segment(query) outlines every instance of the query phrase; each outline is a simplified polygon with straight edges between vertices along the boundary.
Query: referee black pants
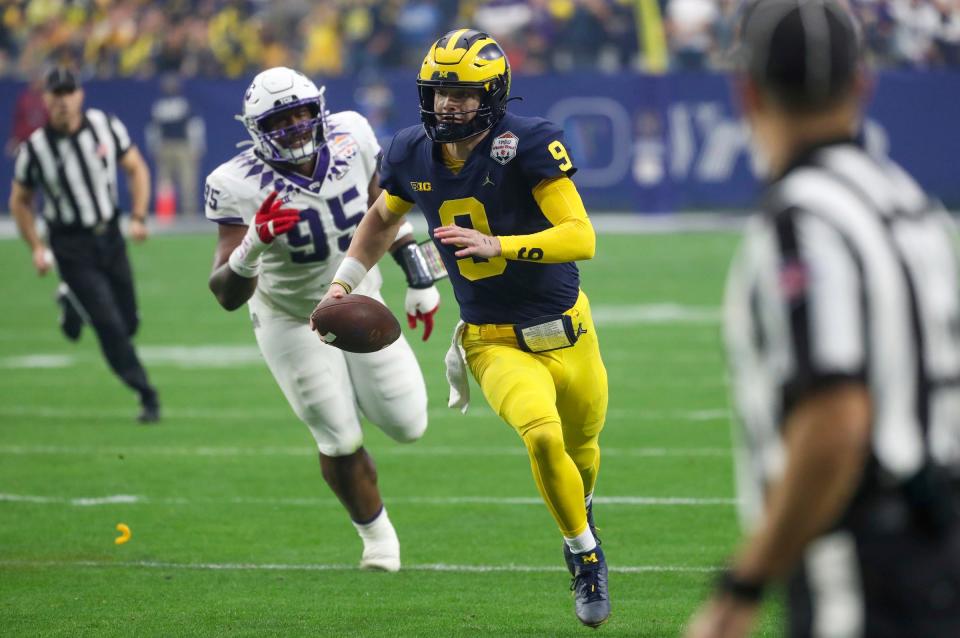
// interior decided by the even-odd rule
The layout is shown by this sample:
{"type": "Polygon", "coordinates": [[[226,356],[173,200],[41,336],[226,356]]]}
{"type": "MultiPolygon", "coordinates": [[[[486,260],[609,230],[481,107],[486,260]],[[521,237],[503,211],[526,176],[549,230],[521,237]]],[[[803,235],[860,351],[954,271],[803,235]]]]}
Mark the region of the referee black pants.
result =
{"type": "Polygon", "coordinates": [[[960,526],[954,524],[942,534],[932,535],[909,521],[910,513],[903,507],[879,503],[843,532],[853,541],[853,552],[848,556],[836,555],[816,569],[807,561],[794,575],[788,584],[789,638],[960,638],[960,526]],[[850,613],[861,619],[855,631],[843,631],[850,613]],[[904,522],[902,529],[891,531],[883,528],[890,526],[899,527],[904,522]]]}
{"type": "Polygon", "coordinates": [[[56,259],[61,279],[69,286],[86,312],[99,341],[101,349],[112,370],[127,385],[139,393],[143,405],[155,405],[156,394],[138,357],[131,339],[140,325],[132,275],[124,239],[117,223],[113,222],[91,231],[61,232],[51,231],[50,246],[56,259]]]}

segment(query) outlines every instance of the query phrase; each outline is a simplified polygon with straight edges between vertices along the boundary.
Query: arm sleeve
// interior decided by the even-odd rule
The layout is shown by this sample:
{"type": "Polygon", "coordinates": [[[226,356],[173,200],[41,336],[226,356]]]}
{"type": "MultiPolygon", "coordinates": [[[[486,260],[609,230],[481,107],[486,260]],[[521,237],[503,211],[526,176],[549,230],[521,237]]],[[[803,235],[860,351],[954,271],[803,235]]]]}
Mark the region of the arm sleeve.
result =
{"type": "Polygon", "coordinates": [[[768,265],[775,276],[768,279],[772,289],[766,297],[771,307],[766,312],[768,316],[779,317],[784,326],[783,331],[772,331],[770,336],[783,342],[774,345],[784,353],[783,359],[787,364],[782,391],[786,410],[810,394],[839,381],[861,381],[866,379],[866,331],[863,280],[858,255],[837,229],[819,217],[793,208],[774,217],[775,263],[768,265]]]}
{"type": "Polygon", "coordinates": [[[387,209],[392,215],[399,216],[404,216],[413,207],[413,203],[387,192],[385,196],[387,209]]]}
{"type": "Polygon", "coordinates": [[[14,180],[23,186],[32,190],[37,186],[38,182],[36,171],[36,165],[32,158],[29,146],[29,142],[25,142],[20,145],[15,161],[14,172],[14,180]]]}
{"type": "Polygon", "coordinates": [[[533,194],[543,213],[554,227],[529,235],[499,236],[502,256],[509,260],[538,261],[544,263],[561,263],[592,258],[595,252],[595,233],[574,183],[567,176],[544,180],[533,190],[533,194]]]}
{"type": "Polygon", "coordinates": [[[126,127],[115,115],[108,115],[109,126],[115,142],[117,153],[117,158],[123,157],[132,146],[132,142],[126,127]]]}

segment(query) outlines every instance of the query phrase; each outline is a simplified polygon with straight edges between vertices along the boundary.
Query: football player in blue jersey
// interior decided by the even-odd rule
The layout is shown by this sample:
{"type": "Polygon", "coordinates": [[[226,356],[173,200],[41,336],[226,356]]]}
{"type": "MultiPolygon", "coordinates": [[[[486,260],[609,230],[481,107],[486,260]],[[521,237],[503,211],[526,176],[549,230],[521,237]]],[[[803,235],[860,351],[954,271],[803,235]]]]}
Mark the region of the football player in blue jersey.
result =
{"type": "Polygon", "coordinates": [[[382,193],[364,217],[326,296],[340,297],[354,290],[391,244],[404,215],[416,204],[426,217],[435,244],[449,273],[461,315],[447,359],[447,375],[451,385],[451,406],[465,409],[468,399],[467,368],[474,375],[493,410],[518,432],[528,451],[535,482],[564,538],[564,555],[573,578],[576,616],[586,625],[599,627],[609,616],[606,561],[594,532],[591,501],[600,461],[598,438],[605,421],[608,393],[606,375],[587,298],[581,290],[576,261],[594,257],[595,234],[571,177],[576,169],[564,143],[562,130],[550,121],[507,113],[511,69],[502,48],[488,34],[463,28],[444,35],[429,50],[418,77],[422,124],[396,134],[380,163],[382,193]]]}

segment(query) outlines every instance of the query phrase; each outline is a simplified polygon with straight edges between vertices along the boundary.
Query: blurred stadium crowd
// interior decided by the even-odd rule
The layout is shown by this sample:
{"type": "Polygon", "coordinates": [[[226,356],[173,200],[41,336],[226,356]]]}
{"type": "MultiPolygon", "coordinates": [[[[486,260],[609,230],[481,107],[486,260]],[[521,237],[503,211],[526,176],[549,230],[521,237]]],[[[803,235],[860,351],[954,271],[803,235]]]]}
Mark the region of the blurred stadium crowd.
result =
{"type": "MultiPolygon", "coordinates": [[[[588,67],[608,71],[630,68],[652,71],[724,68],[740,0],[287,0],[278,3],[267,0],[0,0],[0,77],[33,77],[49,62],[60,61],[81,67],[87,77],[142,77],[172,72],[185,76],[245,77],[265,67],[284,64],[297,67],[312,75],[356,75],[419,66],[426,44],[450,28],[467,24],[490,32],[502,42],[517,73],[538,73],[588,67]]],[[[886,67],[960,67],[960,0],[847,0],[865,25],[866,41],[877,64],[886,67]]]]}

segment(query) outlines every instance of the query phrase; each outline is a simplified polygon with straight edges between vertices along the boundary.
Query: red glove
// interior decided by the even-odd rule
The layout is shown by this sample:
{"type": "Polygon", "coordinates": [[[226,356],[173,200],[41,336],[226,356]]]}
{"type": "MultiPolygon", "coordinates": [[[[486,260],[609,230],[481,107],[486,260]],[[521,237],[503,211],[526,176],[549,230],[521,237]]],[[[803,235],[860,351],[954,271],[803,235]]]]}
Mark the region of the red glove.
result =
{"type": "Polygon", "coordinates": [[[300,214],[298,210],[283,208],[283,202],[277,199],[278,191],[273,191],[262,203],[255,217],[254,224],[259,239],[266,244],[272,243],[277,236],[287,233],[298,223],[300,214]]]}
{"type": "Polygon", "coordinates": [[[424,332],[422,340],[426,341],[432,333],[434,322],[434,316],[439,308],[440,296],[435,286],[430,286],[429,288],[423,289],[408,288],[405,300],[405,310],[407,315],[409,328],[416,329],[418,320],[424,323],[424,332]]]}

